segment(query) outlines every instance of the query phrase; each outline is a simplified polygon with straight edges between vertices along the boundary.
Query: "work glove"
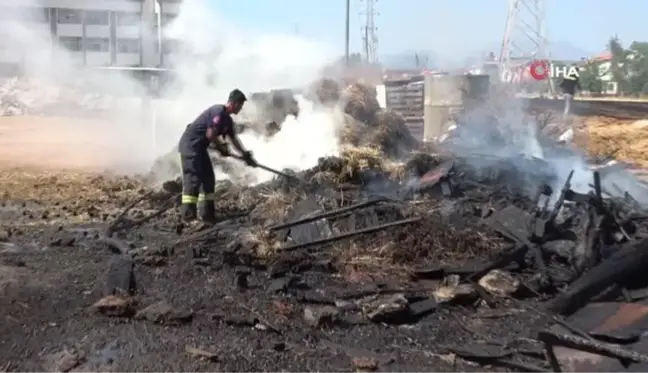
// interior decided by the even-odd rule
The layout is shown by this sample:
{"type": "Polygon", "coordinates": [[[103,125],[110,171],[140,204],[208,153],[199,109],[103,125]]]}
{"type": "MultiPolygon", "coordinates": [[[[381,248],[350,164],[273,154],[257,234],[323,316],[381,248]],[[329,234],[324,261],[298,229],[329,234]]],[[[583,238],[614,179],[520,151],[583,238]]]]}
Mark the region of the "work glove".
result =
{"type": "Polygon", "coordinates": [[[257,167],[258,164],[255,159],[254,159],[251,151],[244,151],[242,157],[243,159],[248,166],[253,167],[257,167]]]}
{"type": "Polygon", "coordinates": [[[229,149],[228,144],[224,143],[217,143],[219,144],[214,143],[214,149],[218,151],[221,156],[225,157],[229,157],[231,154],[229,149]]]}

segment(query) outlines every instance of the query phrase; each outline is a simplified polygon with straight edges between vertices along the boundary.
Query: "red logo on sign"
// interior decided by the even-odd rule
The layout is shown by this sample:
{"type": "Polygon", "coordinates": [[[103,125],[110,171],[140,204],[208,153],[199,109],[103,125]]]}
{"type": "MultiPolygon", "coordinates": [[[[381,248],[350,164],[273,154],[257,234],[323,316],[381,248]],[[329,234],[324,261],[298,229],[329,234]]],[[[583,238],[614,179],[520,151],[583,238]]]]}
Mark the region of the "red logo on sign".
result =
{"type": "Polygon", "coordinates": [[[534,61],[530,64],[529,69],[530,75],[536,80],[543,80],[549,78],[550,68],[549,64],[545,61],[538,60],[540,61],[534,61]]]}

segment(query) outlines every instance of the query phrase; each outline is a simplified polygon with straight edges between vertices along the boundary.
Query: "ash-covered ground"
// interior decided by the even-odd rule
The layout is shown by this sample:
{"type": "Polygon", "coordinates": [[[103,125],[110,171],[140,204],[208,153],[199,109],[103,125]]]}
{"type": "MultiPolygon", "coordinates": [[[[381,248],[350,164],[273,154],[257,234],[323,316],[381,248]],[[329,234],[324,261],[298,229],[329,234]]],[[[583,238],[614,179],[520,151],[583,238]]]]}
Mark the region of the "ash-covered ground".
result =
{"type": "MultiPolygon", "coordinates": [[[[18,168],[4,163],[0,182],[2,227],[0,241],[0,370],[9,371],[221,371],[353,371],[458,371],[643,370],[648,358],[643,352],[647,293],[642,279],[648,233],[645,187],[619,165],[587,169],[588,160],[569,145],[558,144],[529,123],[510,122],[502,118],[470,115],[457,119],[457,130],[434,149],[424,148],[407,133],[401,118],[363,99],[347,104],[348,122],[340,137],[346,146],[339,156],[322,158],[316,167],[256,185],[247,187],[228,180],[219,183],[217,203],[220,223],[183,225],[177,212],[180,184],[170,179],[159,189],[146,185],[147,177],[127,177],[18,168]]],[[[356,91],[371,97],[365,87],[354,87],[356,91]]]]}

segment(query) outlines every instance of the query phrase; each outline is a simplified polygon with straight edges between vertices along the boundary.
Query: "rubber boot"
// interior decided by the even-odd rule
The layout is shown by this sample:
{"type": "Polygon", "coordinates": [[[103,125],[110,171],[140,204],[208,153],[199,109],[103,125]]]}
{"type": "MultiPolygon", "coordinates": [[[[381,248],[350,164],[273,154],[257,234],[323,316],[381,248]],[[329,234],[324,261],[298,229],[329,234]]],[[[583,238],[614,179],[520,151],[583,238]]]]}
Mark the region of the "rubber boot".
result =
{"type": "Polygon", "coordinates": [[[201,209],[201,219],[206,223],[213,223],[216,221],[215,210],[215,206],[213,201],[205,201],[201,209]]]}
{"type": "Polygon", "coordinates": [[[197,219],[197,205],[195,204],[186,204],[186,203],[181,205],[181,210],[182,220],[185,222],[189,222],[193,221],[197,219]]]}

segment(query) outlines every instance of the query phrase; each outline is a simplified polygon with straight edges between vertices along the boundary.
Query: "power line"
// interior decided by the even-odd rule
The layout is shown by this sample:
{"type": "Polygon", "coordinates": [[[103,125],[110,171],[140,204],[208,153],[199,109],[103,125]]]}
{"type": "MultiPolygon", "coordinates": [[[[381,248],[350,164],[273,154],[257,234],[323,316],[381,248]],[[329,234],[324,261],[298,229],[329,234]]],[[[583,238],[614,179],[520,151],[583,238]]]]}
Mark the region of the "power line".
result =
{"type": "Polygon", "coordinates": [[[346,0],[346,11],[345,16],[346,14],[345,27],[345,63],[348,67],[349,63],[350,41],[350,1],[352,0],[346,0]]]}
{"type": "Polygon", "coordinates": [[[365,16],[365,25],[362,29],[362,36],[364,56],[365,60],[370,64],[374,64],[378,63],[378,43],[377,28],[375,24],[375,18],[380,14],[376,12],[375,7],[377,0],[360,0],[365,2],[365,12],[360,14],[365,16]]]}
{"type": "MultiPolygon", "coordinates": [[[[545,0],[509,0],[509,6],[505,31],[500,52],[499,65],[500,77],[504,78],[506,83],[518,85],[528,79],[527,73],[529,64],[534,60],[550,60],[545,30],[546,21],[545,16],[545,0]]],[[[551,80],[546,79],[552,92],[551,80]]]]}

